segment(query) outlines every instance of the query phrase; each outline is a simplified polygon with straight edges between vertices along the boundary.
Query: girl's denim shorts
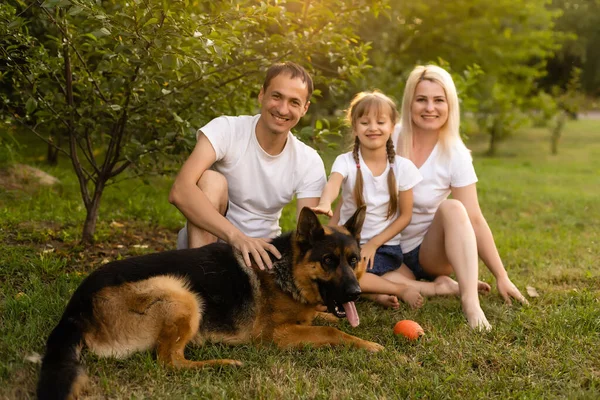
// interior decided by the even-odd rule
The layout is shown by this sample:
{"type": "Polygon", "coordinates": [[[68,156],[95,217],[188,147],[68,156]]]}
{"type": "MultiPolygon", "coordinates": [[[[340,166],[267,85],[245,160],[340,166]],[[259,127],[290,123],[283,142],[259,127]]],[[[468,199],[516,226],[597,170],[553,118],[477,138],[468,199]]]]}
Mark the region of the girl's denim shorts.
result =
{"type": "Polygon", "coordinates": [[[382,245],[376,251],[374,259],[374,264],[371,269],[367,269],[367,272],[381,276],[388,272],[398,269],[403,264],[403,253],[400,245],[382,245]]]}

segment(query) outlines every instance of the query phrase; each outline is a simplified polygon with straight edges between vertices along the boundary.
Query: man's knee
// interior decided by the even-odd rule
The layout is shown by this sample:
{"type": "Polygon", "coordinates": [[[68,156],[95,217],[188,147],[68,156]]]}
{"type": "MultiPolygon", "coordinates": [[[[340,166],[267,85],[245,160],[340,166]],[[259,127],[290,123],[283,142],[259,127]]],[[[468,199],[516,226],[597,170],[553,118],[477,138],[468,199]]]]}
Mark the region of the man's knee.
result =
{"type": "Polygon", "coordinates": [[[221,173],[211,170],[206,170],[202,175],[200,179],[197,183],[197,185],[203,192],[216,209],[222,214],[226,213],[228,202],[228,187],[226,178],[221,173]]]}

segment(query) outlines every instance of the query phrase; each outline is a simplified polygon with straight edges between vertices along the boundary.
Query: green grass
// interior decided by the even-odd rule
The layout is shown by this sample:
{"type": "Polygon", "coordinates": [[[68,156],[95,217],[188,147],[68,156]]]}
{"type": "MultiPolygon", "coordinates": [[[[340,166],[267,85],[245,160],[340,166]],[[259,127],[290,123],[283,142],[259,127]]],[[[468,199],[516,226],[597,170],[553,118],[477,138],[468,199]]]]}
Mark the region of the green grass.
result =
{"type": "MultiPolygon", "coordinates": [[[[480,202],[510,276],[524,293],[526,285],[536,287],[541,297],[530,298],[530,307],[505,306],[494,289],[492,295],[482,298],[482,306],[494,328],[491,333],[473,333],[466,325],[457,298],[431,298],[421,310],[384,310],[364,301],[357,304],[362,324],[354,330],[346,322],[339,324],[342,330],[385,345],[385,351],[374,355],[348,348],[279,350],[274,347],[210,345],[188,349],[187,356],[194,359],[235,358],[246,363],[242,368],[189,371],[174,371],[158,365],[152,352],[138,354],[126,360],[100,359],[86,352],[83,358],[91,381],[91,398],[165,399],[232,398],[288,399],[503,398],[535,399],[542,398],[596,399],[600,397],[600,271],[598,256],[600,230],[600,121],[569,122],[557,156],[549,155],[549,133],[542,129],[526,129],[502,145],[498,157],[485,159],[486,138],[473,138],[468,144],[474,151],[480,202]],[[414,319],[422,325],[427,335],[413,344],[393,337],[392,325],[400,319],[414,319]]],[[[59,318],[68,298],[87,272],[109,259],[172,247],[183,218],[166,200],[173,177],[152,178],[150,186],[133,179],[108,190],[103,200],[97,234],[98,243],[89,250],[77,245],[84,213],[75,181],[66,163],[46,170],[61,179],[62,185],[55,189],[30,188],[25,191],[0,191],[0,385],[0,398],[32,398],[39,366],[24,359],[29,355],[43,352],[45,340],[59,318]]],[[[22,149],[21,162],[34,163],[34,147],[22,149]]],[[[293,215],[290,209],[285,211],[284,228],[292,228],[293,215]]],[[[482,265],[481,278],[493,284],[492,278],[482,265]]]]}

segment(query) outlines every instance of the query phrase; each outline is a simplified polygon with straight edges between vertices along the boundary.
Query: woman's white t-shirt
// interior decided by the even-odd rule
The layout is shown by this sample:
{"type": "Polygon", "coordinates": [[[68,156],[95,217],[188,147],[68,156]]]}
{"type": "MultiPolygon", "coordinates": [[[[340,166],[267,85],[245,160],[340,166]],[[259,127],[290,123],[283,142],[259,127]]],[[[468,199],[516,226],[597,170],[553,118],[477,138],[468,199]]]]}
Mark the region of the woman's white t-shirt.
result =
{"type": "MultiPolygon", "coordinates": [[[[397,213],[388,220],[387,216],[390,197],[387,181],[391,165],[388,163],[384,172],[378,176],[374,176],[359,153],[360,169],[363,175],[363,195],[366,205],[366,217],[361,232],[361,244],[365,243],[388,227],[397,217],[397,213]]],[[[342,197],[343,203],[340,213],[340,224],[344,224],[353,214],[357,208],[353,193],[358,170],[351,152],[338,156],[334,162],[331,171],[339,173],[344,177],[342,184],[342,197]]],[[[398,191],[405,191],[413,188],[422,179],[417,169],[411,161],[396,155],[394,165],[394,171],[398,191]]],[[[388,245],[400,245],[400,233],[384,244],[388,245]]]]}
{"type": "MultiPolygon", "coordinates": [[[[462,142],[457,142],[451,147],[449,157],[442,157],[439,141],[435,146],[429,157],[418,170],[424,179],[413,188],[413,199],[414,197],[412,220],[402,233],[401,246],[404,253],[411,251],[421,244],[425,235],[429,228],[436,212],[440,205],[451,194],[451,187],[464,187],[477,182],[477,177],[473,166],[472,157],[469,151],[462,142]]],[[[393,138],[394,143],[398,146],[398,129],[396,129],[393,138]]]]}

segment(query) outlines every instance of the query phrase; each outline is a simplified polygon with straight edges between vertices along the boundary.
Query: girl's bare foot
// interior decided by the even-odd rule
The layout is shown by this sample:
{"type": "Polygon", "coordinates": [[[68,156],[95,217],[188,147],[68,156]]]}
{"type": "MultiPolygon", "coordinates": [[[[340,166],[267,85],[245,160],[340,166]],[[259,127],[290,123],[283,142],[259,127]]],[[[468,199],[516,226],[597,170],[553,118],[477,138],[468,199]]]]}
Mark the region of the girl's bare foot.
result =
{"type": "Polygon", "coordinates": [[[468,305],[463,302],[463,312],[467,320],[470,327],[477,331],[490,331],[492,328],[479,304],[468,304],[468,305]]]}
{"type": "Polygon", "coordinates": [[[393,295],[381,294],[363,294],[363,296],[372,301],[377,303],[386,308],[398,309],[400,304],[397,297],[393,295]]]}
{"type": "Polygon", "coordinates": [[[491,286],[485,282],[482,281],[478,281],[478,289],[479,293],[485,294],[489,294],[491,290],[491,286]]]}
{"type": "Polygon", "coordinates": [[[413,309],[417,309],[423,307],[423,298],[420,293],[416,289],[409,287],[405,287],[403,291],[400,294],[402,301],[406,303],[413,309]]]}
{"type": "Polygon", "coordinates": [[[433,281],[435,289],[435,295],[459,295],[460,293],[459,286],[457,282],[448,276],[439,276],[433,281]]]}
{"type": "MultiPolygon", "coordinates": [[[[457,282],[453,279],[448,276],[439,276],[433,281],[434,285],[435,291],[434,295],[459,295],[460,293],[459,287],[457,282]]],[[[491,289],[490,285],[482,281],[478,281],[478,292],[482,294],[490,294],[491,289]]]]}

